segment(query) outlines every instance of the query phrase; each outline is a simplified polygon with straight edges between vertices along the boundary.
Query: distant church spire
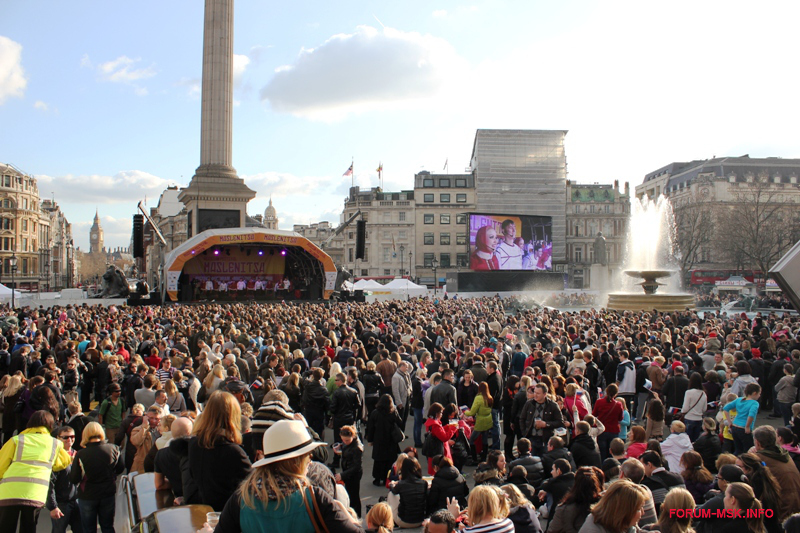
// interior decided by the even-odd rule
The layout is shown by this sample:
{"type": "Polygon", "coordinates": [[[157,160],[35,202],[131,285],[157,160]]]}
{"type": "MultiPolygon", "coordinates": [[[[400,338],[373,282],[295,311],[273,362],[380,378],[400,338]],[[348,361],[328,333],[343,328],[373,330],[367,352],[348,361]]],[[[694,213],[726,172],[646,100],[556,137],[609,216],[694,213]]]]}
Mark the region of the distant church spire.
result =
{"type": "Polygon", "coordinates": [[[263,224],[267,229],[278,229],[278,225],[279,221],[277,215],[276,209],[274,207],[270,196],[269,204],[264,213],[264,217],[263,224]]]}

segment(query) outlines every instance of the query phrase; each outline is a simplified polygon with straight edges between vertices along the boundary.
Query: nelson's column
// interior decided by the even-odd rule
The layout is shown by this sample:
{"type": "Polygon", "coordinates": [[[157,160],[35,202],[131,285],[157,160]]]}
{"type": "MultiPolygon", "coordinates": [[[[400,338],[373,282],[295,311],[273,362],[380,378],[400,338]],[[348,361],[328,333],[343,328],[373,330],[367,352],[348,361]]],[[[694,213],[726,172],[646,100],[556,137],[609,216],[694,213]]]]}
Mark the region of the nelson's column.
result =
{"type": "Polygon", "coordinates": [[[201,130],[201,161],[189,185],[180,192],[179,199],[186,207],[188,214],[188,238],[208,229],[219,228],[245,227],[247,203],[257,195],[237,175],[232,163],[233,64],[234,0],[205,0],[203,51],[201,130]]]}

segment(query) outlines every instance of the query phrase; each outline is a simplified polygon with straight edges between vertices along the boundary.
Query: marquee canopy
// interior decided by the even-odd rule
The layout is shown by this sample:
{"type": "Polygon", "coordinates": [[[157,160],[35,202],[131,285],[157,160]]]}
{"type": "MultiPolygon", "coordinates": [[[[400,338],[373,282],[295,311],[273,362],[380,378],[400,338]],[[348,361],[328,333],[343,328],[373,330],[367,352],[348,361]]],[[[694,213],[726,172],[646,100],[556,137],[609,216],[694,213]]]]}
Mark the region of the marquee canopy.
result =
{"type": "Polygon", "coordinates": [[[318,262],[318,272],[322,275],[323,297],[327,300],[333,293],[336,281],[337,273],[333,260],[322,250],[309,240],[295,232],[260,228],[226,228],[207,230],[193,237],[166,255],[164,266],[167,284],[167,293],[170,299],[177,302],[179,278],[186,264],[198,255],[214,247],[230,246],[256,248],[260,245],[271,246],[295,247],[301,249],[318,262]]]}

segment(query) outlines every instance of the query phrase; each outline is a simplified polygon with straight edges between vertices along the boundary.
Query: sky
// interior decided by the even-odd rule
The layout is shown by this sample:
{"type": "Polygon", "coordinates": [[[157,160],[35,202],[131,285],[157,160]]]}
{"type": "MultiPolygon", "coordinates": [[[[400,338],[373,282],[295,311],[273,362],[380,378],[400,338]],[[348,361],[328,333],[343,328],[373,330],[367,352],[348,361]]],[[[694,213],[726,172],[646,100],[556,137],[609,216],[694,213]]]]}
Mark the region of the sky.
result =
{"type": "MultiPolygon", "coordinates": [[[[798,2],[669,2],[504,0],[372,2],[356,0],[287,2],[236,0],[233,165],[257,196],[248,206],[249,215],[262,214],[271,196],[283,228],[326,220],[337,223],[352,179],[343,175],[353,161],[353,182],[365,189],[379,184],[376,168],[383,163],[383,190],[413,189],[413,175],[422,170],[457,173],[468,168],[476,128],[565,129],[569,179],[581,183],[640,183],[646,173],[669,163],[727,155],[800,157],[797,38],[798,2]]],[[[72,224],[76,245],[88,250],[88,230],[97,209],[108,247],[128,246],[137,202],[153,207],[167,185],[187,186],[200,160],[200,88],[204,7],[201,0],[141,0],[135,2],[27,0],[0,2],[0,161],[37,177],[42,198],[55,198],[72,224]]]]}

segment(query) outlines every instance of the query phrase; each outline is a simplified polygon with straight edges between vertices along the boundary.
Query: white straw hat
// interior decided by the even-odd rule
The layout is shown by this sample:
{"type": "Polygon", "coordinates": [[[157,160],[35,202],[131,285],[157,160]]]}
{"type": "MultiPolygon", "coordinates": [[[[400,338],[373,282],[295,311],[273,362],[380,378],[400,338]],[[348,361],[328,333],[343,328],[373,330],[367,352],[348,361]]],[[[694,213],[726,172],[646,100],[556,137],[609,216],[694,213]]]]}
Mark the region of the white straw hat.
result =
{"type": "Polygon", "coordinates": [[[320,446],[325,446],[326,442],[315,442],[304,423],[297,420],[279,420],[266,430],[263,436],[263,448],[264,458],[254,463],[252,467],[258,467],[307,454],[320,446]]]}

